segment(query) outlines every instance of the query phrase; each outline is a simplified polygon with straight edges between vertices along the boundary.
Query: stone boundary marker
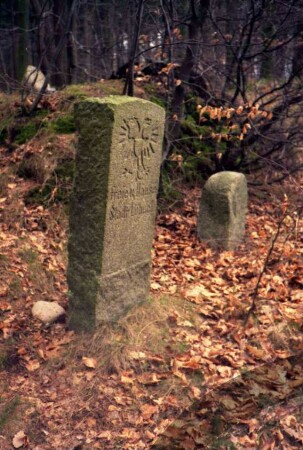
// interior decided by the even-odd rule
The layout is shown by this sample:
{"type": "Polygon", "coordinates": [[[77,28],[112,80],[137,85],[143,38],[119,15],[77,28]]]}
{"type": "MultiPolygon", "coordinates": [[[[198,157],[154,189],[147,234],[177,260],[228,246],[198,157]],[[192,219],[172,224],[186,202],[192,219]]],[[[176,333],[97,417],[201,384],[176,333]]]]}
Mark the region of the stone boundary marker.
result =
{"type": "Polygon", "coordinates": [[[245,227],[245,219],[247,211],[247,183],[244,175],[236,172],[227,171],[225,172],[220,172],[211,176],[206,183],[203,189],[200,204],[198,219],[198,235],[202,240],[207,240],[212,247],[219,248],[226,250],[234,250],[239,244],[243,238],[245,227]]]}
{"type": "Polygon", "coordinates": [[[93,98],[80,101],[75,108],[75,118],[79,134],[76,162],[76,171],[70,211],[69,263],[67,276],[70,293],[70,304],[69,327],[78,331],[93,331],[97,324],[116,321],[131,307],[144,301],[148,296],[151,259],[151,248],[154,231],[165,116],[164,109],[148,101],[123,96],[110,96],[103,99],[93,98]]]}

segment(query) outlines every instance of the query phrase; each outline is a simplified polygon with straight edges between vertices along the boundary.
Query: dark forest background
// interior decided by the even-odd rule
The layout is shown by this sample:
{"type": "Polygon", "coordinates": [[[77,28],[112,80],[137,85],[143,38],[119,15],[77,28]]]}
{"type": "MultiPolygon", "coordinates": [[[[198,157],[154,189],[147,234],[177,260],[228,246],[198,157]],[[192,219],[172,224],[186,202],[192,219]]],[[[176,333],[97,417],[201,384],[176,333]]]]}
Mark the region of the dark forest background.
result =
{"type": "Polygon", "coordinates": [[[301,168],[302,124],[303,10],[303,0],[65,0],[2,0],[0,4],[0,89],[7,93],[20,89],[26,66],[31,64],[43,71],[52,86],[61,89],[70,84],[98,82],[102,79],[125,78],[124,94],[134,95],[134,78],[145,81],[150,87],[161,86],[155,94],[167,111],[167,121],[164,159],[177,150],[185,162],[195,158],[197,167],[208,174],[226,169],[251,171],[269,165],[274,173],[273,179],[278,180],[301,168]]]}

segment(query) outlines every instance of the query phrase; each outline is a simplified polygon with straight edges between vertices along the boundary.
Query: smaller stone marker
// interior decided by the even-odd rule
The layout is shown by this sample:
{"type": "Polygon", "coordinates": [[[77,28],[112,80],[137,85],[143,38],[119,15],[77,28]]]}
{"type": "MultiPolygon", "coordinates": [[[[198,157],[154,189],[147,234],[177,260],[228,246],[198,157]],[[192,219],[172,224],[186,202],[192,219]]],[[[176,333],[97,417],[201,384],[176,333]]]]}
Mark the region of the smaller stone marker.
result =
{"type": "Polygon", "coordinates": [[[164,109],[148,101],[128,97],[110,96],[103,99],[87,99],[78,103],[75,110],[75,119],[79,131],[74,188],[70,211],[69,263],[67,276],[70,293],[70,305],[69,326],[78,331],[93,331],[97,324],[117,321],[129,308],[146,300],[149,290],[152,239],[154,234],[156,210],[165,116],[164,109]]]}
{"type": "Polygon", "coordinates": [[[247,183],[244,175],[236,172],[227,171],[215,174],[208,179],[203,189],[200,204],[198,220],[198,235],[202,240],[207,240],[212,247],[219,248],[226,250],[234,250],[243,239],[245,227],[245,218],[247,210],[247,183]]]}

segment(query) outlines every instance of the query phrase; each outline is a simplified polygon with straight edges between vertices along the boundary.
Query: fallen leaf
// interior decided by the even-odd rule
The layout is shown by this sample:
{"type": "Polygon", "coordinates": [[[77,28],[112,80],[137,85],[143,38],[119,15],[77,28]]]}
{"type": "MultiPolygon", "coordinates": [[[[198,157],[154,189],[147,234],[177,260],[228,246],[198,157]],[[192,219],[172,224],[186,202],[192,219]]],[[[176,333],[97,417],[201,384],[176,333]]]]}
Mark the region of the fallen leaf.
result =
{"type": "Polygon", "coordinates": [[[162,375],[161,376],[155,373],[143,373],[142,375],[138,376],[138,379],[139,383],[146,385],[149,385],[156,384],[161,381],[162,378],[167,377],[162,375]]]}
{"type": "Polygon", "coordinates": [[[134,382],[134,380],[128,376],[124,375],[121,375],[121,382],[125,384],[133,384],[134,382]]]}
{"type": "Polygon", "coordinates": [[[82,361],[84,365],[88,368],[95,369],[97,364],[97,362],[95,358],[86,357],[82,357],[82,361]]]}
{"type": "Polygon", "coordinates": [[[268,356],[268,352],[266,350],[255,347],[247,344],[246,346],[246,350],[247,350],[249,354],[258,359],[262,360],[266,360],[268,356]]]}
{"type": "Polygon", "coordinates": [[[86,420],[86,423],[89,428],[97,426],[96,425],[96,419],[92,417],[88,417],[86,420]]]}
{"type": "Polygon", "coordinates": [[[156,282],[152,282],[151,285],[151,289],[156,290],[162,289],[161,288],[162,286],[158,283],[156,282]]]}
{"type": "Polygon", "coordinates": [[[102,432],[96,436],[101,439],[105,439],[110,440],[112,439],[112,435],[111,431],[107,430],[106,430],[102,432]]]}
{"type": "Polygon", "coordinates": [[[133,351],[129,352],[129,356],[133,359],[138,360],[146,359],[146,353],[142,352],[133,351]]]}
{"type": "Polygon", "coordinates": [[[127,402],[126,399],[119,396],[115,396],[114,398],[118,405],[126,406],[127,402]]]}
{"type": "Polygon", "coordinates": [[[26,367],[28,371],[32,372],[37,370],[38,368],[39,370],[40,364],[38,360],[31,360],[26,364],[25,368],[26,367]]]}
{"type": "Polygon", "coordinates": [[[198,285],[191,289],[188,289],[185,293],[186,296],[191,297],[199,297],[212,298],[216,296],[217,295],[209,291],[202,285],[198,285]]]}
{"type": "Polygon", "coordinates": [[[19,431],[14,437],[12,442],[13,446],[13,447],[17,449],[28,445],[28,440],[27,436],[24,431],[19,431]]]}
{"type": "Polygon", "coordinates": [[[143,419],[147,420],[151,418],[153,414],[157,413],[159,410],[158,406],[156,405],[144,404],[146,405],[142,405],[140,409],[141,409],[141,411],[143,419]]]}

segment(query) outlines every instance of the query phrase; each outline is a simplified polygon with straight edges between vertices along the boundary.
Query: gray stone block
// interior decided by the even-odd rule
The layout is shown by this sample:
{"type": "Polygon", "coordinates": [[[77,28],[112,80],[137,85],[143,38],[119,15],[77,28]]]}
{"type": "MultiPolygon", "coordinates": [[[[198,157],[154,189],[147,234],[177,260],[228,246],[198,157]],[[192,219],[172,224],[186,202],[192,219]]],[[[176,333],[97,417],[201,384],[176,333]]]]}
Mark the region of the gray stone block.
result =
{"type": "Polygon", "coordinates": [[[147,101],[128,97],[112,96],[103,99],[88,99],[80,102],[75,108],[75,117],[79,133],[74,188],[70,211],[69,261],[67,278],[70,292],[70,309],[69,324],[72,329],[92,331],[99,323],[116,321],[120,317],[131,307],[144,301],[148,295],[151,257],[151,249],[155,223],[160,166],[162,155],[162,144],[164,128],[165,111],[156,105],[147,101]]]}
{"type": "Polygon", "coordinates": [[[210,177],[203,188],[200,204],[198,220],[198,235],[202,240],[207,240],[212,247],[228,250],[234,250],[239,244],[243,238],[245,227],[245,219],[247,211],[247,184],[245,176],[240,173],[227,171],[225,172],[220,172],[210,177]]]}

